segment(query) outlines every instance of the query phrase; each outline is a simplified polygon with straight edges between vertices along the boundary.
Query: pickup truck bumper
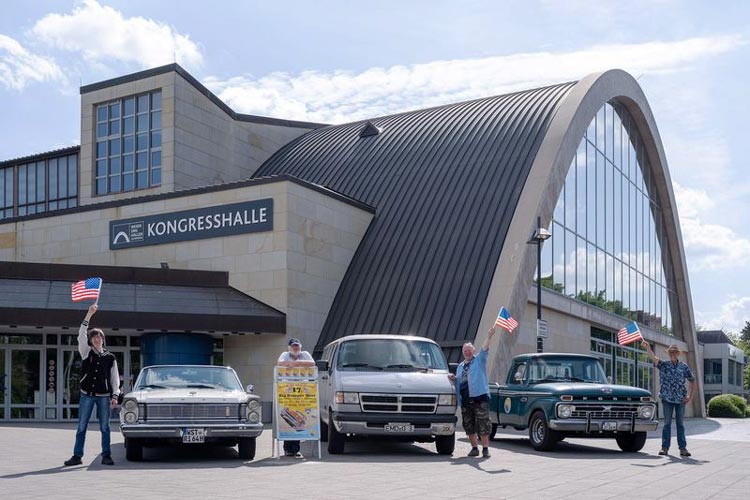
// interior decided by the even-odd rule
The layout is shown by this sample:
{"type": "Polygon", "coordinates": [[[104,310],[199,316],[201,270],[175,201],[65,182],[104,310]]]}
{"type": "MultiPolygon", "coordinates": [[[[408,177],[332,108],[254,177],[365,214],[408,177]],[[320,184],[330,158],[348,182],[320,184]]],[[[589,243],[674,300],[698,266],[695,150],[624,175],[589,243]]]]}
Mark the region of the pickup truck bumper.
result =
{"type": "Polygon", "coordinates": [[[437,435],[450,435],[454,433],[457,420],[456,414],[417,414],[401,413],[397,414],[387,413],[333,412],[331,416],[337,432],[365,435],[387,435],[391,436],[402,435],[432,436],[437,435]],[[387,424],[410,424],[414,426],[413,432],[405,433],[399,433],[389,432],[384,429],[387,424]]]}
{"type": "Polygon", "coordinates": [[[181,439],[183,429],[189,428],[194,429],[196,428],[205,429],[205,433],[206,439],[218,438],[249,437],[256,437],[260,435],[263,429],[263,424],[247,424],[235,423],[221,424],[213,423],[209,424],[181,422],[174,422],[176,423],[154,424],[147,423],[141,424],[121,424],[120,428],[124,437],[135,438],[172,438],[181,439]]]}
{"type": "Polygon", "coordinates": [[[658,425],[658,421],[654,420],[653,421],[635,420],[635,429],[631,429],[632,423],[630,419],[610,420],[592,420],[589,422],[585,419],[552,419],[549,423],[549,427],[554,430],[562,432],[616,432],[632,432],[652,431],[657,429],[658,425]],[[605,430],[603,426],[605,422],[616,422],[616,429],[609,429],[605,430]]]}

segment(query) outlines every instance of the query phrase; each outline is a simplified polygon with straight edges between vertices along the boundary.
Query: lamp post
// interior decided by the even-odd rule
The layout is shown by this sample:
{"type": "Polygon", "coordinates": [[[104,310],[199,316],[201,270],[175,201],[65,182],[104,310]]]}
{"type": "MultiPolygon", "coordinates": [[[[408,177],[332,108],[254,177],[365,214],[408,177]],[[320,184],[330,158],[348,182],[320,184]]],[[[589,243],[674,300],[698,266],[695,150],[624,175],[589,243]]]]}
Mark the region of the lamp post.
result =
{"type": "Polygon", "coordinates": [[[542,243],[553,235],[541,225],[541,217],[537,217],[537,226],[531,238],[527,243],[530,244],[536,244],[537,248],[537,352],[543,352],[544,344],[543,337],[539,336],[539,331],[542,318],[541,293],[541,253],[542,243]]]}

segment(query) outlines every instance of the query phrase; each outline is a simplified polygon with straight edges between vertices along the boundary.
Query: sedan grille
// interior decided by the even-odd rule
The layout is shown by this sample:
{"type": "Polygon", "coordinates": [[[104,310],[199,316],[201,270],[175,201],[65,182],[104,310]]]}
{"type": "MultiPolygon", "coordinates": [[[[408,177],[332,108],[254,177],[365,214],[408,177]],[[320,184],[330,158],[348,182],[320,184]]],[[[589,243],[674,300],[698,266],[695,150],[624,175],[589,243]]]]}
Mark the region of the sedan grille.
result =
{"type": "Polygon", "coordinates": [[[360,394],[361,407],[363,412],[409,413],[423,413],[428,414],[435,413],[437,406],[437,395],[411,395],[389,394],[360,394]]]}
{"type": "Polygon", "coordinates": [[[178,403],[174,404],[147,404],[145,410],[145,420],[177,420],[190,421],[213,420],[227,420],[236,421],[240,419],[241,413],[241,409],[239,404],[228,403],[212,404],[193,404],[178,403]]]}

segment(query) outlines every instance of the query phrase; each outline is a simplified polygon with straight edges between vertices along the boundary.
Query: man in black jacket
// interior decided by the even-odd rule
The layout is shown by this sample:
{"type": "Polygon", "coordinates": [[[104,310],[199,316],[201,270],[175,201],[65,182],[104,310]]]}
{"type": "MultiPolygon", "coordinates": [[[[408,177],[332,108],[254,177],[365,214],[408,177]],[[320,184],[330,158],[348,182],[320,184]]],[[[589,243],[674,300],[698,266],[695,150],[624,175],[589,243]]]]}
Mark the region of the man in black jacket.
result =
{"type": "Polygon", "coordinates": [[[79,329],[78,342],[79,352],[83,360],[81,365],[80,396],[77,432],[73,456],[65,462],[66,466],[78,465],[82,463],[87,426],[93,410],[96,406],[101,433],[102,465],[113,465],[110,446],[110,408],[116,408],[119,391],[119,374],[116,360],[113,354],[105,349],[105,335],[98,327],[87,331],[90,319],[97,312],[98,304],[92,304],[89,309],[79,329]]]}

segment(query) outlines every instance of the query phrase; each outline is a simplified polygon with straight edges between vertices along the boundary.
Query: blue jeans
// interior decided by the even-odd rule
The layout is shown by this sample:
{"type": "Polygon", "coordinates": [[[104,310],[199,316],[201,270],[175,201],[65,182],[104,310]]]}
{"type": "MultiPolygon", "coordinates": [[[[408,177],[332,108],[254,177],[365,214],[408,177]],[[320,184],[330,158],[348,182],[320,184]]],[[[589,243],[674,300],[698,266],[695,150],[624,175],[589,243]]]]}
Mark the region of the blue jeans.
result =
{"type": "Polygon", "coordinates": [[[78,423],[74,451],[74,456],[83,457],[85,440],[87,428],[94,407],[96,406],[101,434],[101,438],[102,456],[111,456],[110,439],[110,408],[111,400],[109,396],[91,396],[81,393],[80,397],[78,423]]]}
{"type": "Polygon", "coordinates": [[[683,403],[678,404],[672,403],[662,400],[662,404],[664,412],[664,421],[662,435],[662,448],[669,449],[671,441],[671,430],[672,414],[674,410],[675,415],[677,434],[677,440],[679,449],[681,450],[686,448],[686,441],[684,423],[685,404],[683,403]]]}

